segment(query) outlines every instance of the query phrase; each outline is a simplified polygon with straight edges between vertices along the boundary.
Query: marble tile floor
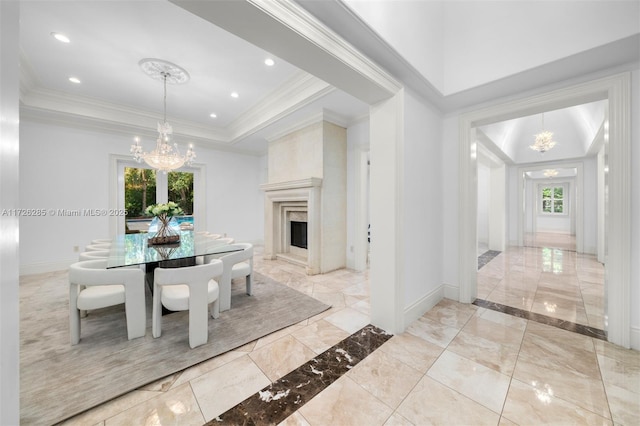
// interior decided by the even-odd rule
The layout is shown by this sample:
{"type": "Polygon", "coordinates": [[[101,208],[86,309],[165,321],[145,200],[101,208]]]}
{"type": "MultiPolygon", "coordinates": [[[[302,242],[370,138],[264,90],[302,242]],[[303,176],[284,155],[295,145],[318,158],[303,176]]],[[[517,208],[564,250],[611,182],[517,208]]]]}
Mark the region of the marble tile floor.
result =
{"type": "Polygon", "coordinates": [[[485,264],[477,273],[477,298],[483,300],[558,319],[587,326],[601,330],[605,329],[605,320],[604,310],[605,304],[604,267],[594,256],[556,248],[539,247],[510,247],[485,264]]]}
{"type": "MultiPolygon", "coordinates": [[[[406,331],[389,339],[279,423],[283,425],[441,425],[581,424],[636,425],[640,416],[640,352],[624,349],[600,340],[482,307],[444,300],[408,327],[406,331]]],[[[319,276],[306,276],[299,267],[279,261],[263,261],[258,251],[255,261],[256,270],[333,305],[329,311],[139,389],[66,421],[64,425],[99,425],[164,424],[187,425],[218,424],[216,419],[226,412],[240,408],[239,404],[291,374],[369,323],[368,274],[342,270],[319,276]]],[[[266,422],[236,420],[236,424],[270,424],[266,422]]]]}
{"type": "Polygon", "coordinates": [[[575,235],[565,233],[543,232],[539,232],[535,233],[524,233],[523,238],[524,246],[531,247],[544,247],[559,248],[564,250],[575,251],[576,249],[576,240],[575,235]]]}

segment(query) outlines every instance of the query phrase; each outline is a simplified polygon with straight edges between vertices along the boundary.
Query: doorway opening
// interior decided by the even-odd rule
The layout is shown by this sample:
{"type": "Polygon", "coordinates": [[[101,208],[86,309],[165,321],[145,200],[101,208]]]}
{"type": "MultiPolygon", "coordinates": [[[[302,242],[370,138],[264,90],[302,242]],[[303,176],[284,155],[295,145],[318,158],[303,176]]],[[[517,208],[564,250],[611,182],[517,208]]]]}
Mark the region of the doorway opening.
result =
{"type": "MultiPolygon", "coordinates": [[[[629,198],[630,182],[630,90],[630,73],[624,73],[516,101],[509,102],[462,115],[460,119],[460,196],[459,244],[462,255],[459,262],[460,278],[460,301],[470,303],[477,298],[479,286],[477,275],[477,153],[478,145],[474,130],[480,125],[518,117],[551,109],[556,109],[587,102],[607,99],[608,109],[605,119],[603,180],[607,183],[605,190],[607,196],[604,207],[606,221],[603,241],[606,272],[601,273],[607,279],[604,285],[607,339],[613,343],[628,348],[631,340],[629,299],[630,293],[630,202],[629,198]]],[[[577,237],[576,244],[578,251],[580,243],[577,237]]]]}

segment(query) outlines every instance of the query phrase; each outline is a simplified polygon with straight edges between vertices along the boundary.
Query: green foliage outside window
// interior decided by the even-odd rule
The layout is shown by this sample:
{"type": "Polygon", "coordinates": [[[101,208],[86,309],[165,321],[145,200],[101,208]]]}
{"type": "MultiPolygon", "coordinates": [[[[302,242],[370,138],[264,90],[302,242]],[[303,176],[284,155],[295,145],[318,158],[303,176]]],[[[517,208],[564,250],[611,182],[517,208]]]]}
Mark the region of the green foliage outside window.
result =
{"type": "Polygon", "coordinates": [[[181,207],[185,215],[192,215],[193,213],[194,196],[193,185],[193,173],[187,172],[168,172],[168,186],[169,192],[168,197],[170,201],[173,201],[181,207]]]}
{"type": "Polygon", "coordinates": [[[127,218],[143,217],[146,207],[156,203],[156,171],[150,169],[126,167],[124,172],[125,182],[125,208],[127,211],[127,218]]]}
{"type": "MultiPolygon", "coordinates": [[[[127,218],[136,218],[145,217],[145,211],[148,206],[156,204],[156,171],[151,169],[126,167],[124,172],[125,184],[125,207],[127,211],[127,218]]],[[[193,179],[193,173],[187,172],[174,172],[167,173],[168,196],[168,200],[177,203],[182,209],[185,215],[192,215],[194,202],[193,179]]]]}
{"type": "Polygon", "coordinates": [[[546,187],[542,188],[542,212],[552,214],[564,214],[564,188],[560,186],[561,187],[546,187]]]}

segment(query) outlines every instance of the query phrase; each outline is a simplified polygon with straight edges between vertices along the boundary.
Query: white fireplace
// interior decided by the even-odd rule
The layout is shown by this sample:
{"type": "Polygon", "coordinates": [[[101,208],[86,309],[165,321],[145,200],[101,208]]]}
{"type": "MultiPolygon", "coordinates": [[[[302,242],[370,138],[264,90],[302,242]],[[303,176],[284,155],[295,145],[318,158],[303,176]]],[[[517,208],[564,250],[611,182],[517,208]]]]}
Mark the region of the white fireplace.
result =
{"type": "Polygon", "coordinates": [[[273,184],[261,184],[261,189],[265,191],[265,258],[272,259],[283,259],[304,266],[309,275],[320,273],[321,267],[320,237],[321,233],[321,192],[322,180],[318,178],[311,178],[307,179],[273,184]],[[306,222],[306,249],[291,245],[291,221],[296,222],[306,222]]]}
{"type": "Polygon", "coordinates": [[[266,259],[282,259],[305,267],[308,275],[324,273],[345,267],[346,261],[346,129],[325,120],[316,123],[292,132],[269,142],[268,159],[268,182],[260,186],[265,193],[265,250],[264,255],[266,259]],[[295,231],[306,232],[305,239],[299,241],[295,231]]]}

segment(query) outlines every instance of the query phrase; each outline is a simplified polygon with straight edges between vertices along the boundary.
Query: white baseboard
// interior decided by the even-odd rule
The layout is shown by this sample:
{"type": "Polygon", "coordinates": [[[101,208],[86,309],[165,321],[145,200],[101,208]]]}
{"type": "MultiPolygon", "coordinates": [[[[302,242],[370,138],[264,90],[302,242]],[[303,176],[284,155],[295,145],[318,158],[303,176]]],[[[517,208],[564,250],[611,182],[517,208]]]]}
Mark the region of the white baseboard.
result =
{"type": "Polygon", "coordinates": [[[597,255],[597,247],[591,246],[587,246],[589,247],[584,247],[584,253],[587,254],[597,255]]]}
{"type": "Polygon", "coordinates": [[[77,257],[76,259],[55,261],[47,262],[41,262],[37,263],[27,264],[20,265],[20,276],[25,275],[38,274],[57,271],[64,270],[68,269],[70,265],[77,261],[77,257]]]}
{"type": "Polygon", "coordinates": [[[640,327],[638,327],[632,326],[631,328],[630,345],[632,349],[636,350],[640,350],[640,327]]]}
{"type": "Polygon", "coordinates": [[[444,298],[451,299],[449,300],[459,301],[459,287],[447,284],[443,284],[444,290],[444,298]]]}
{"type": "Polygon", "coordinates": [[[404,325],[403,330],[413,322],[419,318],[436,305],[439,301],[443,299],[444,293],[444,286],[442,285],[430,293],[424,296],[414,303],[404,309],[404,325]]]}

